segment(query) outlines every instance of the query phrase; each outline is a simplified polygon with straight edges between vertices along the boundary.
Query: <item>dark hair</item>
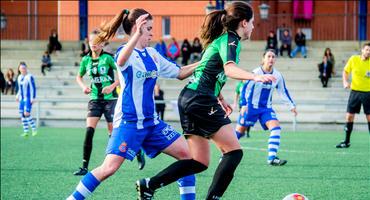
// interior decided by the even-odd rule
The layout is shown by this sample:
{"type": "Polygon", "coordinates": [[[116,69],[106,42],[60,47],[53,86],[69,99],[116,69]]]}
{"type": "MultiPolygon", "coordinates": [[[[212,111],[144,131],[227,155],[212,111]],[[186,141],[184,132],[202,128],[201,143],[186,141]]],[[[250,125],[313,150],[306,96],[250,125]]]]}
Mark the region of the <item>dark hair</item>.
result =
{"type": "Polygon", "coordinates": [[[268,49],[263,53],[263,57],[269,52],[271,52],[275,54],[276,56],[276,51],[273,49],[268,49]]]}
{"type": "Polygon", "coordinates": [[[245,19],[249,22],[253,16],[253,12],[252,8],[248,3],[244,2],[233,2],[224,10],[220,10],[214,11],[206,15],[206,16],[201,27],[201,31],[200,36],[201,37],[203,46],[207,47],[211,42],[222,34],[226,31],[231,30],[229,31],[234,31],[238,28],[239,22],[245,19]]]}
{"type": "Polygon", "coordinates": [[[370,48],[370,42],[366,43],[363,45],[363,49],[365,46],[369,46],[370,48]]]}
{"type": "Polygon", "coordinates": [[[327,56],[327,51],[329,51],[329,56],[333,56],[330,48],[327,47],[324,52],[324,56],[327,56]]]}
{"type": "Polygon", "coordinates": [[[149,20],[153,19],[152,15],[145,10],[140,8],[135,8],[130,11],[126,9],[123,10],[118,14],[110,21],[107,23],[103,23],[103,24],[100,28],[100,32],[94,42],[98,44],[101,43],[105,42],[114,36],[119,27],[122,25],[123,29],[124,30],[126,34],[130,35],[132,30],[132,28],[135,24],[137,19],[142,15],[147,14],[149,14],[147,18],[149,20]]]}

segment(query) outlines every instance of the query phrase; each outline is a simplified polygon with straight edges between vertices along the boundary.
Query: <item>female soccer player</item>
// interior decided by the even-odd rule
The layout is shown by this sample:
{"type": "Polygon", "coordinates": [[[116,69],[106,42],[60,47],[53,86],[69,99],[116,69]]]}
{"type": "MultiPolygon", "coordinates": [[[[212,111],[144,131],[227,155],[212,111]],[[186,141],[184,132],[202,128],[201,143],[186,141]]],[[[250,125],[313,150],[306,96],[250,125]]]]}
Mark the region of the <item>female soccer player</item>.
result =
{"type": "Polygon", "coordinates": [[[268,164],[275,166],[280,166],[286,164],[287,160],[281,160],[276,156],[280,145],[280,137],[281,127],[272,106],[272,95],[275,87],[280,96],[290,107],[291,112],[297,115],[296,106],[289,94],[284,81],[283,77],[280,72],[273,67],[276,61],[276,54],[273,49],[268,49],[263,55],[263,65],[253,70],[253,73],[257,75],[270,74],[276,77],[277,81],[273,83],[269,82],[265,83],[260,83],[253,81],[248,81],[244,84],[241,97],[242,101],[242,107],[238,121],[238,124],[236,128],[236,134],[239,138],[245,134],[244,132],[246,128],[253,126],[257,120],[259,120],[264,130],[270,130],[270,136],[268,142],[268,158],[267,160],[268,164]]]}
{"type": "Polygon", "coordinates": [[[108,134],[111,135],[112,129],[112,124],[115,104],[118,96],[115,90],[115,87],[120,84],[118,80],[115,81],[114,72],[116,68],[113,57],[102,50],[103,46],[102,44],[94,44],[93,41],[99,32],[94,30],[89,37],[89,44],[91,51],[81,59],[79,72],[76,78],[77,82],[85,94],[90,94],[90,100],[88,104],[88,112],[86,122],[86,131],[83,149],[83,157],[82,166],[78,171],[74,172],[74,175],[85,175],[88,171],[88,167],[93,145],[93,138],[96,127],[103,113],[107,122],[108,130],[108,134]],[[90,86],[85,85],[83,81],[83,77],[86,73],[89,75],[91,82],[90,86]]]}
{"type": "MultiPolygon", "coordinates": [[[[94,44],[99,44],[108,40],[115,35],[118,28],[122,26],[126,34],[130,36],[128,43],[118,48],[115,58],[116,64],[119,69],[119,77],[122,88],[118,99],[113,122],[113,131],[106,150],[106,157],[102,164],[87,174],[78,185],[73,193],[68,199],[84,199],[91,194],[99,184],[117,171],[125,159],[132,160],[141,147],[149,157],[153,158],[161,152],[163,152],[179,160],[174,163],[149,180],[144,180],[138,183],[138,186],[148,185],[152,188],[157,188],[175,181],[182,177],[187,176],[179,180],[180,184],[180,192],[182,199],[195,199],[195,177],[193,174],[204,170],[205,166],[191,158],[190,152],[185,139],[170,126],[158,118],[154,105],[154,87],[158,76],[165,77],[183,79],[191,75],[195,68],[197,63],[179,68],[176,65],[162,57],[154,48],[148,47],[153,35],[153,17],[146,11],[142,9],[134,9],[130,11],[124,10],[108,23],[101,27],[102,31],[98,36],[94,44]]],[[[142,186],[139,190],[140,199],[152,199],[154,191],[149,190],[145,190],[142,186]]]]}
{"type": "MultiPolygon", "coordinates": [[[[214,11],[207,15],[202,26],[201,32],[201,36],[205,49],[200,62],[193,74],[194,78],[182,91],[178,101],[181,123],[188,141],[189,146],[194,160],[202,165],[204,171],[209,165],[210,154],[209,139],[212,139],[224,155],[216,170],[211,186],[210,185],[206,199],[220,199],[233,178],[234,172],[241,160],[243,153],[238,141],[235,137],[231,122],[227,116],[232,112],[231,106],[223,98],[220,92],[228,77],[241,80],[252,79],[259,82],[273,81],[276,79],[271,75],[255,75],[236,67],[239,61],[240,41],[249,39],[253,28],[253,11],[249,4],[242,2],[233,2],[224,10],[214,11]]],[[[149,184],[150,189],[156,189],[156,187],[150,185],[151,177],[149,184]]],[[[194,169],[197,166],[189,166],[194,169]]]]}
{"type": "Polygon", "coordinates": [[[29,125],[31,126],[32,130],[32,136],[36,136],[37,135],[37,131],[35,123],[31,115],[32,105],[35,101],[36,97],[36,89],[35,82],[33,77],[28,71],[27,66],[25,62],[20,62],[18,68],[20,72],[20,74],[17,79],[18,87],[19,87],[18,92],[16,96],[16,101],[19,102],[19,111],[21,118],[21,119],[23,126],[23,134],[20,136],[27,137],[28,137],[29,129],[29,125]]]}

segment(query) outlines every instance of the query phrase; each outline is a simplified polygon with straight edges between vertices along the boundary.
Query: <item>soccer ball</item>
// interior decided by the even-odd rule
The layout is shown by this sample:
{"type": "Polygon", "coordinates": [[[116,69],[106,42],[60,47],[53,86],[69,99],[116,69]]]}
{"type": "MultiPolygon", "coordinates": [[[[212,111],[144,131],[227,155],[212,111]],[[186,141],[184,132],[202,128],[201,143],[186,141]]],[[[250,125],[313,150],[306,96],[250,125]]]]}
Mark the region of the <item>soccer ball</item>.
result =
{"type": "Polygon", "coordinates": [[[290,194],[283,198],[285,199],[282,200],[309,200],[307,197],[301,194],[295,193],[291,193],[293,194],[290,194]]]}

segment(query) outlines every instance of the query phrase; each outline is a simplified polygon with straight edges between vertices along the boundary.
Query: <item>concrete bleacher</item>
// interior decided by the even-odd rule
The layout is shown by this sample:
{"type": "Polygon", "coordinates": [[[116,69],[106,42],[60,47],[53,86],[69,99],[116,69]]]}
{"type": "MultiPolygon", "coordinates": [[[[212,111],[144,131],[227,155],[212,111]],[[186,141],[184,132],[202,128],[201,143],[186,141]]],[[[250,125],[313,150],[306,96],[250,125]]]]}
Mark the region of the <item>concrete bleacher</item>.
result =
{"type": "MultiPolygon", "coordinates": [[[[352,55],[359,52],[359,43],[355,41],[319,41],[315,42],[308,42],[308,58],[304,59],[299,56],[295,58],[279,57],[275,66],[283,75],[291,95],[297,103],[297,109],[299,113],[297,117],[297,127],[305,129],[330,129],[341,130],[343,126],[349,90],[344,90],[342,86],[341,72],[347,59],[352,55]],[[325,47],[330,47],[335,56],[337,75],[330,80],[328,88],[322,88],[318,76],[317,65],[321,60],[325,47]]],[[[9,67],[15,69],[21,60],[28,64],[31,72],[35,77],[37,85],[37,101],[33,111],[33,116],[39,118],[39,124],[44,126],[73,127],[84,127],[87,107],[88,96],[83,94],[75,80],[78,69],[74,64],[79,61],[79,50],[80,46],[78,42],[63,42],[63,51],[56,54],[51,55],[53,64],[52,70],[43,76],[40,69],[42,54],[46,47],[46,41],[1,41],[1,69],[4,74],[9,67]]],[[[177,122],[179,118],[175,111],[176,101],[180,91],[188,81],[182,81],[167,79],[159,79],[159,83],[164,91],[167,104],[165,115],[165,120],[177,122]]],[[[250,71],[259,65],[265,44],[265,41],[252,41],[243,43],[243,49],[240,55],[241,60],[240,67],[250,71]]],[[[5,126],[14,126],[20,124],[15,96],[1,95],[1,124],[5,126]]],[[[294,119],[287,106],[284,106],[276,93],[273,100],[277,102],[274,107],[280,120],[289,130],[294,119]]],[[[237,81],[229,79],[222,92],[224,96],[231,105],[234,96],[234,92],[237,81]]],[[[366,130],[367,126],[365,117],[362,113],[356,117],[355,130],[366,130]]],[[[239,114],[235,111],[230,117],[234,122],[239,114]]],[[[112,43],[113,48],[118,47],[118,43],[112,43]]],[[[100,123],[100,126],[105,127],[105,123],[100,123]]]]}

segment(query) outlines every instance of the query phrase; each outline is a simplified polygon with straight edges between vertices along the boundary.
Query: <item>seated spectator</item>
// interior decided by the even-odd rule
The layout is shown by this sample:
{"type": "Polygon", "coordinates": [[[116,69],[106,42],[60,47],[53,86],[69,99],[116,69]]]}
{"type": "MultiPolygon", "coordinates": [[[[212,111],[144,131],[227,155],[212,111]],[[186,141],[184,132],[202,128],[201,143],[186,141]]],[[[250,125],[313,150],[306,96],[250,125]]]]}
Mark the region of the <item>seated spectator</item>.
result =
{"type": "Polygon", "coordinates": [[[192,48],[191,46],[192,51],[191,56],[191,62],[193,63],[200,60],[201,58],[201,54],[203,49],[202,48],[202,44],[201,46],[200,39],[197,37],[195,37],[193,41],[192,48]]]}
{"type": "Polygon", "coordinates": [[[290,58],[291,50],[291,45],[292,39],[290,35],[288,30],[284,30],[283,35],[282,34],[280,41],[281,39],[280,55],[283,56],[283,52],[286,50],[288,51],[288,55],[290,58]]]}
{"type": "Polygon", "coordinates": [[[167,51],[167,55],[172,61],[176,62],[176,61],[180,55],[180,48],[175,38],[172,38],[172,42],[168,45],[167,51]]]}
{"type": "Polygon", "coordinates": [[[183,67],[184,65],[188,65],[188,61],[190,57],[192,51],[191,49],[191,45],[187,39],[184,39],[184,40],[181,47],[182,63],[183,67]]]}
{"type": "Polygon", "coordinates": [[[48,51],[45,51],[42,57],[42,58],[41,62],[42,60],[41,71],[42,73],[45,77],[45,68],[48,68],[48,72],[49,71],[51,70],[52,62],[51,64],[51,59],[49,54],[48,51]]]}
{"type": "Polygon", "coordinates": [[[5,91],[6,83],[4,76],[4,75],[1,70],[1,67],[0,70],[0,89],[2,94],[6,94],[3,92],[5,91]]]}
{"type": "Polygon", "coordinates": [[[292,51],[291,56],[292,58],[295,57],[297,52],[300,51],[302,56],[305,58],[307,57],[306,52],[306,40],[305,35],[299,27],[295,36],[295,40],[296,46],[294,50],[292,51]]]}
{"type": "Polygon", "coordinates": [[[164,93],[162,89],[161,91],[159,84],[156,84],[154,90],[154,97],[156,101],[155,103],[156,111],[161,120],[164,120],[164,113],[166,105],[163,101],[164,101],[164,93]],[[163,102],[158,102],[158,101],[162,101],[163,102]]]}
{"type": "Polygon", "coordinates": [[[9,91],[11,95],[17,94],[15,93],[16,87],[16,80],[14,71],[10,68],[9,68],[6,74],[5,80],[6,82],[5,89],[5,93],[3,94],[8,94],[9,91]]]}
{"type": "Polygon", "coordinates": [[[58,35],[56,30],[54,28],[51,32],[51,36],[50,34],[49,39],[48,50],[49,54],[53,53],[53,52],[62,50],[62,46],[60,42],[58,40],[58,35]]]}
{"type": "Polygon", "coordinates": [[[90,52],[90,48],[88,39],[89,38],[85,37],[84,41],[81,45],[81,49],[80,56],[81,58],[88,54],[90,52]]]}
{"type": "Polygon", "coordinates": [[[274,31],[270,31],[268,36],[267,39],[267,44],[265,50],[269,49],[273,49],[275,52],[277,56],[278,54],[278,47],[276,33],[275,35],[274,31]]]}
{"type": "Polygon", "coordinates": [[[165,58],[167,58],[167,49],[166,44],[163,40],[162,37],[157,44],[156,42],[156,44],[154,48],[165,58]]]}
{"type": "Polygon", "coordinates": [[[320,73],[319,78],[320,78],[322,83],[322,87],[327,87],[328,81],[330,77],[331,79],[332,69],[332,63],[328,61],[327,57],[325,55],[323,58],[323,62],[318,65],[318,69],[320,73]]]}
{"type": "Polygon", "coordinates": [[[332,64],[332,68],[333,66],[332,70],[332,74],[335,75],[335,59],[333,54],[332,53],[330,48],[326,48],[324,52],[324,56],[326,56],[329,63],[330,61],[332,64]]]}

